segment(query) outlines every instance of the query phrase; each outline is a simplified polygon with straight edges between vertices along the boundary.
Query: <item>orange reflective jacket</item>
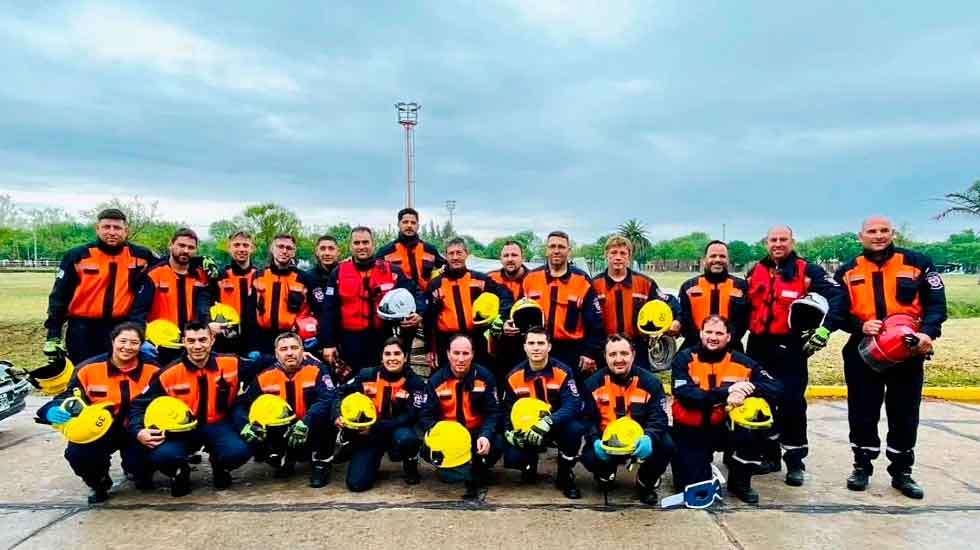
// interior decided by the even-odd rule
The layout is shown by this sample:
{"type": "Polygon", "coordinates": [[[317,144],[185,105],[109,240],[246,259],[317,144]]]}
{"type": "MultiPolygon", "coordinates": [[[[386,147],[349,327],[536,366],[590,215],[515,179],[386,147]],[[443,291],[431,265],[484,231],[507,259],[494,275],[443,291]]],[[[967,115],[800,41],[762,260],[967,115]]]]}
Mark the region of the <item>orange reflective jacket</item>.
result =
{"type": "Polygon", "coordinates": [[[456,278],[450,278],[444,274],[433,280],[433,284],[437,286],[431,290],[434,304],[441,304],[436,322],[438,331],[444,333],[469,332],[473,327],[473,303],[480,294],[485,290],[486,281],[474,276],[473,272],[467,271],[463,276],[456,278]]]}
{"type": "Polygon", "coordinates": [[[92,405],[104,402],[111,402],[113,413],[116,418],[122,417],[128,423],[128,411],[130,403],[136,396],[140,395],[149,384],[154,374],[160,370],[156,364],[141,364],[130,372],[124,372],[120,370],[108,360],[85,363],[79,368],[76,374],[78,383],[85,395],[87,402],[92,405]]]}
{"type": "Polygon", "coordinates": [[[243,272],[236,266],[229,266],[222,273],[217,283],[218,289],[218,301],[233,308],[239,315],[244,320],[253,280],[256,270],[253,265],[243,272]]]}
{"type": "Polygon", "coordinates": [[[539,304],[545,314],[546,328],[554,341],[570,341],[581,340],[586,337],[585,310],[593,305],[584,302],[592,288],[590,279],[583,273],[570,267],[565,275],[557,278],[551,277],[549,271],[544,267],[529,272],[522,283],[525,295],[539,304]]]}
{"type": "Polygon", "coordinates": [[[231,354],[213,354],[207,365],[204,369],[191,365],[186,357],[172,364],[160,372],[159,379],[160,384],[166,394],[181,400],[187,405],[200,423],[208,424],[221,421],[226,417],[238,392],[240,358],[231,354]]]}
{"type": "Polygon", "coordinates": [[[522,266],[519,275],[513,279],[506,276],[502,270],[497,270],[486,273],[488,276],[498,284],[507,288],[510,292],[515,302],[524,296],[523,283],[529,270],[522,266]]]}
{"type": "MultiPolygon", "coordinates": [[[[752,371],[749,367],[733,360],[731,352],[727,352],[720,361],[712,363],[701,361],[696,354],[692,356],[692,360],[688,366],[688,372],[692,383],[696,384],[703,390],[708,391],[719,387],[723,385],[751,379],[752,371]]],[[[672,403],[672,412],[675,423],[690,426],[702,426],[707,423],[714,425],[722,423],[726,417],[726,409],[724,404],[717,405],[712,408],[707,419],[703,410],[685,408],[676,397],[672,403]]]]}
{"type": "Polygon", "coordinates": [[[749,329],[752,334],[786,335],[791,332],[789,325],[789,315],[792,302],[804,296],[811,282],[806,276],[806,261],[797,257],[795,277],[787,281],[776,269],[768,267],[762,263],[757,264],[748,275],[749,297],[751,308],[749,329]]]}
{"type": "Polygon", "coordinates": [[[647,403],[652,397],[650,393],[639,386],[640,376],[632,376],[629,385],[625,387],[613,381],[611,376],[607,374],[602,385],[592,392],[592,396],[598,409],[600,417],[599,431],[604,430],[608,424],[623,416],[630,416],[631,406],[647,403]]]}
{"type": "Polygon", "coordinates": [[[401,242],[396,241],[387,245],[378,251],[378,255],[386,261],[400,268],[405,275],[416,282],[422,291],[426,290],[433,271],[441,262],[441,258],[435,248],[419,239],[413,246],[407,246],[401,242]]]}
{"type": "Polygon", "coordinates": [[[108,254],[96,245],[92,245],[83,252],[74,266],[78,281],[68,306],[67,313],[69,317],[92,319],[122,319],[128,315],[135,301],[137,276],[147,267],[149,257],[145,254],[138,254],[131,245],[125,245],[117,255],[108,254]]]}
{"type": "Polygon", "coordinates": [[[894,254],[880,266],[863,256],[857,256],[853,267],[844,272],[841,282],[845,285],[850,298],[850,314],[864,322],[870,320],[883,320],[889,315],[906,314],[916,318],[923,318],[923,308],[920,300],[919,289],[922,270],[906,260],[905,253],[897,249],[894,254]]]}
{"type": "Polygon", "coordinates": [[[554,411],[561,406],[560,391],[562,386],[568,377],[568,373],[564,370],[557,368],[550,368],[550,376],[544,372],[528,379],[523,368],[518,368],[508,376],[507,382],[517,398],[530,397],[549,403],[554,411]]]}
{"type": "Polygon", "coordinates": [[[257,376],[256,381],[264,394],[276,395],[286,401],[293,409],[298,418],[303,418],[317,399],[316,384],[320,374],[320,366],[313,364],[308,364],[303,366],[290,377],[282,368],[276,367],[268,368],[257,376]]]}
{"type": "Polygon", "coordinates": [[[154,288],[152,304],[146,322],[163,319],[173,322],[182,329],[189,320],[206,320],[197,318],[197,313],[195,309],[199,294],[207,291],[209,280],[203,270],[192,270],[185,274],[177,274],[168,263],[161,263],[147,270],[146,276],[152,281],[154,288]]]}
{"type": "Polygon", "coordinates": [[[309,314],[308,291],[302,275],[294,267],[283,271],[268,267],[256,272],[252,284],[255,302],[255,317],[257,326],[262,329],[278,332],[291,330],[297,317],[309,314]]]}
{"type": "Polygon", "coordinates": [[[393,382],[385,379],[381,374],[379,369],[378,375],[372,380],[362,382],[363,393],[373,400],[380,420],[396,417],[396,411],[401,408],[396,402],[409,400],[412,396],[406,388],[407,377],[402,377],[393,382]]]}
{"type": "Polygon", "coordinates": [[[654,283],[649,277],[629,270],[626,276],[622,281],[616,282],[605,272],[595,277],[592,282],[603,313],[603,319],[606,335],[619,334],[624,334],[630,338],[637,336],[636,319],[640,308],[649,300],[654,283]]]}
{"type": "Polygon", "coordinates": [[[484,417],[476,411],[473,402],[473,393],[483,394],[488,390],[485,382],[478,379],[474,381],[472,390],[466,390],[466,381],[453,377],[449,377],[433,390],[439,400],[440,409],[444,420],[453,420],[461,423],[471,430],[475,429],[483,425],[484,417]]]}
{"type": "Polygon", "coordinates": [[[720,283],[713,283],[703,276],[699,276],[696,284],[686,289],[686,293],[691,305],[691,315],[693,326],[699,330],[704,320],[711,315],[716,314],[730,320],[732,315],[732,300],[745,298],[745,293],[735,285],[735,278],[729,277],[720,283]]]}

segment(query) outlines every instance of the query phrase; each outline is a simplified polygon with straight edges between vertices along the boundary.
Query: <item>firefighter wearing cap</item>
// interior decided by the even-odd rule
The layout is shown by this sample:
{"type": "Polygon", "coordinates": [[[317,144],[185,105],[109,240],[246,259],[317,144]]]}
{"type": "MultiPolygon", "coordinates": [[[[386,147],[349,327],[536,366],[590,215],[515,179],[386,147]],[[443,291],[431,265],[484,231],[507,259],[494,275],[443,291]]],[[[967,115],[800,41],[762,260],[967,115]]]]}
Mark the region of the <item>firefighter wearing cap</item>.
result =
{"type": "Polygon", "coordinates": [[[47,319],[44,324],[47,334],[43,352],[51,358],[65,347],[62,341],[62,327],[67,323],[65,336],[68,358],[77,365],[89,357],[107,352],[108,336],[114,326],[128,317],[133,306],[139,286],[139,276],[147,266],[156,262],[156,257],[150,250],[127,241],[128,228],[126,216],[116,208],[100,211],[95,227],[96,241],[70,249],[62,258],[48,301],[47,319]]]}
{"type": "Polygon", "coordinates": [[[470,431],[472,444],[472,465],[466,479],[466,492],[463,498],[475,498],[479,487],[484,486],[490,469],[500,458],[504,449],[504,440],[499,432],[501,412],[495,379],[489,370],[474,362],[473,341],[467,336],[459,334],[451,338],[448,352],[449,364],[441,368],[432,375],[427,386],[428,395],[420,415],[420,424],[423,432],[429,432],[440,420],[450,420],[460,423],[470,431]]]}
{"type": "Polygon", "coordinates": [[[132,475],[139,490],[153,489],[152,474],[153,470],[148,451],[125,429],[132,400],[142,393],[159,369],[155,363],[142,361],[139,351],[144,338],[142,329],[136,324],[124,322],[116,326],[110,334],[111,353],[95,356],[78,367],[65,391],[37,409],[38,422],[59,426],[69,422],[72,416],[59,406],[78,390],[83,401],[90,405],[107,403],[112,413],[113,422],[108,432],[92,442],[83,444],[69,442],[64,455],[72,469],[92,490],[89,503],[104,502],[113,483],[109,474],[111,454],[119,450],[124,471],[132,475]]]}
{"type": "Polygon", "coordinates": [[[171,477],[171,495],[176,496],[186,495],[191,491],[188,457],[203,446],[210,455],[214,488],[221,489],[229,487],[232,481],[230,472],[246,463],[252,455],[251,448],[238,436],[242,426],[236,425],[230,413],[239,389],[239,382],[243,372],[249,367],[248,362],[235,355],[213,353],[214,336],[206,324],[193,320],[184,327],[183,340],[185,351],[181,358],[157,373],[141,396],[133,401],[129,418],[129,430],[144,445],[150,449],[150,457],[156,469],[171,477]],[[145,420],[147,409],[154,399],[162,396],[174,397],[186,405],[197,421],[196,429],[173,436],[147,424],[145,420]]]}
{"type": "Polygon", "coordinates": [[[240,434],[246,441],[253,444],[257,456],[265,456],[276,469],[276,477],[284,478],[292,476],[297,460],[312,459],[310,486],[316,488],[323,487],[329,482],[336,431],[330,418],[335,398],[335,387],[327,367],[316,359],[305,357],[303,343],[297,333],[287,332],[278,336],[274,342],[276,362],[258,373],[238,399],[235,406],[236,424],[245,425],[240,434]],[[282,399],[293,411],[297,420],[287,429],[275,434],[263,426],[256,426],[248,422],[249,410],[260,395],[273,395],[282,399]],[[269,457],[277,457],[273,462],[269,457]]]}
{"type": "Polygon", "coordinates": [[[711,315],[718,315],[729,320],[732,327],[732,344],[734,349],[742,350],[742,340],[748,328],[749,317],[748,300],[748,286],[746,281],[729,273],[730,268],[728,247],[725,242],[716,240],[706,246],[703,261],[704,270],[703,274],[686,281],[679,289],[681,335],[685,338],[681,348],[697,347],[700,343],[700,330],[704,320],[711,315]]]}
{"type": "Polygon", "coordinates": [[[336,427],[342,430],[341,437],[348,442],[350,449],[344,453],[350,457],[347,473],[346,485],[351,491],[362,492],[370,489],[376,480],[383,456],[387,452],[393,461],[401,460],[405,484],[415,485],[420,482],[418,464],[421,441],[414,428],[426,397],[425,382],[408,367],[408,358],[398,338],[393,336],[387,339],[381,346],[381,366],[363,369],[349,382],[338,387],[332,415],[336,427]],[[367,428],[351,429],[345,426],[342,414],[342,403],[344,398],[355,393],[363,393],[373,402],[377,420],[367,428]]]}
{"type": "Polygon", "coordinates": [[[469,253],[467,242],[457,236],[446,243],[447,265],[443,272],[431,281],[425,293],[428,308],[425,321],[426,333],[435,336],[431,339],[438,366],[445,367],[449,364],[448,348],[450,339],[460,333],[467,334],[474,343],[477,364],[488,365],[490,360],[485,333],[488,325],[493,319],[475,319],[474,303],[484,292],[496,295],[500,302],[498,316],[508,316],[512,302],[510,293],[485,274],[467,268],[466,263],[469,253]]]}
{"type": "Polygon", "coordinates": [[[579,381],[583,380],[596,369],[596,363],[604,336],[601,309],[590,279],[586,273],[569,264],[570,239],[566,233],[554,230],[547,238],[547,249],[548,259],[546,264],[528,273],[523,284],[525,296],[538,302],[544,312],[546,327],[553,348],[551,355],[574,370],[579,381]]]}
{"type": "Polygon", "coordinates": [[[757,431],[729,429],[726,406],[739,406],[748,396],[761,397],[771,402],[779,397],[782,391],[781,384],[773,378],[757,363],[745,355],[731,349],[731,330],[727,320],[717,315],[711,315],[703,322],[700,347],[684,349],[675,357],[672,367],[673,416],[672,436],[676,449],[672,470],[676,490],[681,491],[688,485],[712,479],[711,464],[714,451],[723,451],[729,470],[728,491],[746,503],[758,503],[759,495],[751,486],[751,476],[760,472],[762,453],[767,433],[757,431]]]}
{"type": "Polygon", "coordinates": [[[520,470],[522,483],[529,484],[536,482],[539,452],[547,445],[553,444],[558,447],[556,486],[566,498],[575,499],[581,498],[581,493],[575,483],[573,470],[578,457],[585,428],[580,419],[583,407],[572,370],[564,364],[550,356],[551,344],[546,330],[542,327],[534,327],[527,332],[524,346],[527,360],[518,365],[508,376],[504,387],[503,412],[507,442],[504,458],[505,467],[520,470]],[[526,433],[516,432],[511,420],[511,412],[518,400],[527,397],[534,398],[549,404],[551,408],[551,414],[543,418],[526,433]]]}
{"type": "Polygon", "coordinates": [[[250,352],[258,352],[264,354],[273,354],[274,339],[283,332],[293,330],[297,318],[306,315],[310,312],[311,296],[311,287],[305,273],[296,268],[296,238],[287,234],[279,234],[274,237],[270,246],[271,259],[268,266],[256,272],[252,284],[252,288],[248,310],[248,348],[250,352]]]}
{"type": "MultiPolygon", "coordinates": [[[[502,384],[503,378],[511,369],[524,359],[523,344],[520,330],[512,323],[507,323],[505,317],[492,330],[488,346],[494,359],[486,366],[492,368],[502,384]]],[[[500,253],[501,268],[487,273],[492,280],[509,291],[513,303],[524,297],[523,282],[530,270],[524,263],[524,254],[523,245],[515,240],[509,240],[504,243],[500,253]]]]}
{"type": "Polygon", "coordinates": [[[416,312],[399,323],[399,330],[411,331],[419,325],[426,310],[426,302],[417,284],[392,263],[375,256],[372,230],[364,226],[352,229],[350,238],[351,258],[341,262],[331,275],[325,288],[323,304],[320,317],[318,341],[323,347],[322,355],[327,363],[334,366],[343,363],[356,370],[377,365],[379,345],[393,334],[392,327],[377,315],[377,310],[383,296],[393,288],[403,288],[411,292],[416,302],[416,312]]]}
{"type": "Polygon", "coordinates": [[[602,434],[616,419],[628,417],[639,423],[644,433],[630,456],[641,462],[636,481],[637,494],[642,503],[653,506],[657,505],[656,484],[665,471],[674,451],[674,445],[668,433],[668,420],[665,408],[666,400],[661,381],[650,372],[635,365],[636,353],[629,339],[622,335],[614,334],[607,339],[604,351],[605,366],[586,380],[583,402],[585,407],[583,418],[586,427],[585,440],[581,457],[583,464],[601,485],[610,483],[620,462],[606,452],[602,446],[602,434]]]}
{"type": "Polygon", "coordinates": [[[426,290],[431,279],[433,271],[443,268],[446,264],[446,260],[441,256],[435,246],[421,240],[418,235],[419,223],[419,214],[414,208],[403,208],[397,214],[399,233],[396,240],[381,247],[377,253],[378,257],[397,267],[422,290],[426,290]]]}
{"type": "MultiPolygon", "coordinates": [[[[237,231],[230,236],[228,242],[228,252],[233,260],[221,270],[212,290],[214,300],[218,303],[224,304],[234,309],[241,320],[247,319],[252,284],[257,268],[252,263],[252,256],[255,250],[254,242],[250,234],[245,231],[237,231]]],[[[216,350],[241,354],[247,352],[245,344],[249,338],[246,329],[246,323],[240,323],[238,337],[234,339],[220,337],[216,343],[216,350]]]]}
{"type": "Polygon", "coordinates": [[[858,237],[864,249],[862,254],[839,268],[834,276],[844,290],[845,318],[838,327],[852,335],[843,349],[845,377],[848,388],[848,405],[849,437],[854,456],[854,471],[847,481],[848,488],[857,491],[865,490],[873,470],[872,462],[882,451],[877,429],[882,403],[886,406],[888,424],[886,455],[890,463],[888,469],[894,487],[910,498],[923,498],[923,490],[911,477],[917,433],[923,376],[924,360],[932,350],[932,342],[941,335],[942,323],[948,318],[944,284],[931,259],[922,254],[894,246],[895,232],[889,219],[875,216],[864,221],[858,237]],[[908,359],[880,373],[872,370],[862,359],[857,348],[864,337],[876,337],[882,329],[882,321],[894,314],[906,314],[918,320],[920,325],[908,359]]]}
{"type": "Polygon", "coordinates": [[[823,268],[798,256],[794,250],[793,232],[788,226],[776,225],[769,230],[766,237],[767,256],[747,272],[750,315],[747,354],[765,367],[783,386],[783,397],[779,404],[772,437],[766,452],[766,470],[777,471],[781,468],[780,457],[787,465],[785,484],[799,487],[804,481],[804,459],[808,453],[808,447],[805,391],[808,383],[808,356],[826,345],[829,335],[843,315],[843,296],[839,285],[823,268]],[[790,312],[793,303],[812,292],[822,295],[830,306],[819,328],[806,336],[797,328],[791,327],[790,312]]]}
{"type": "Polygon", "coordinates": [[[607,240],[605,250],[608,265],[607,269],[592,279],[592,284],[601,308],[606,337],[616,334],[626,335],[632,342],[635,350],[640,350],[635,358],[638,367],[650,369],[649,356],[645,351],[647,347],[647,338],[637,330],[636,322],[639,309],[648,301],[657,299],[668,303],[673,311],[675,320],[667,330],[668,334],[674,335],[680,333],[680,305],[677,299],[661,290],[655,280],[630,268],[632,260],[633,243],[621,235],[614,235],[607,240]]]}

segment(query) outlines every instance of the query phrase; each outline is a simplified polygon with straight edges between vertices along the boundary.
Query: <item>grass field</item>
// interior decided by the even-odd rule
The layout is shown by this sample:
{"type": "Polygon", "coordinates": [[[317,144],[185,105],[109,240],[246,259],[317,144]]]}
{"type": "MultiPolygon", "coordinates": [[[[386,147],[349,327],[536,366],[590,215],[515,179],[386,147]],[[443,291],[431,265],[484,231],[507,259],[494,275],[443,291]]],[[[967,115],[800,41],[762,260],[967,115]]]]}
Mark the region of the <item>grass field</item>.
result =
{"type": "MultiPolygon", "coordinates": [[[[42,325],[46,314],[47,298],[53,279],[53,273],[0,273],[0,358],[27,367],[38,366],[42,360],[41,352],[44,336],[42,325]]],[[[943,338],[937,342],[935,358],[927,365],[927,385],[980,385],[980,318],[953,318],[945,324],[943,338]]],[[[844,379],[839,352],[846,339],[846,334],[836,333],[828,347],[811,359],[811,384],[842,384],[844,379]]],[[[958,311],[973,310],[980,316],[980,288],[974,276],[950,275],[945,278],[951,313],[956,317],[958,311]]],[[[654,273],[659,285],[669,289],[676,289],[692,275],[688,273],[654,273]]]]}

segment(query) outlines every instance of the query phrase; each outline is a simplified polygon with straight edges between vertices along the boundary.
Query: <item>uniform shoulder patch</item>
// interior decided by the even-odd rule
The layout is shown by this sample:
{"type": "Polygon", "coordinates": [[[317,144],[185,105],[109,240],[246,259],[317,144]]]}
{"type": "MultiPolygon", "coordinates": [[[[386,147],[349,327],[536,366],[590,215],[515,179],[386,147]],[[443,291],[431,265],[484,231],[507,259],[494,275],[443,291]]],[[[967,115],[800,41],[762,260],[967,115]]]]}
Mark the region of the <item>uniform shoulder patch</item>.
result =
{"type": "Polygon", "coordinates": [[[65,272],[63,269],[59,269],[56,274],[55,280],[56,279],[61,279],[64,277],[65,273],[65,272]]]}
{"type": "Polygon", "coordinates": [[[569,390],[573,395],[577,397],[579,396],[579,392],[578,391],[577,386],[574,380],[568,380],[568,386],[569,390]]]}
{"type": "Polygon", "coordinates": [[[334,388],[334,384],[330,376],[325,374],[321,378],[322,383],[329,389],[333,389],[334,388]]]}
{"type": "Polygon", "coordinates": [[[936,290],[943,289],[944,285],[943,281],[939,273],[934,271],[930,271],[926,276],[925,279],[931,289],[936,290]]]}

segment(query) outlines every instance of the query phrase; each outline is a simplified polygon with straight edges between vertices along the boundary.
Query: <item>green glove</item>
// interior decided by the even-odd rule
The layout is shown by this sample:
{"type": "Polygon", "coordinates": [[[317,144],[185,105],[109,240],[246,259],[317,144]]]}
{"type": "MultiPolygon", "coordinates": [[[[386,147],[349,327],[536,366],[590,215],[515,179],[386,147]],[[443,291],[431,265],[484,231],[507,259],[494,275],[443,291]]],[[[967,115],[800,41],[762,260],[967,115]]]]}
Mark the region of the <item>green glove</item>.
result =
{"type": "Polygon", "coordinates": [[[505,321],[500,315],[489,325],[488,333],[493,337],[500,337],[502,334],[505,321]]]}
{"type": "Polygon", "coordinates": [[[552,421],[550,416],[545,416],[538,421],[527,433],[525,436],[526,442],[532,446],[539,447],[543,447],[545,437],[549,432],[552,426],[552,421]]]}
{"type": "Polygon", "coordinates": [[[287,435],[287,445],[291,448],[298,448],[304,446],[307,441],[309,433],[309,428],[302,420],[298,420],[293,426],[291,426],[287,435]]]}
{"type": "Polygon", "coordinates": [[[266,429],[258,424],[251,424],[251,423],[244,426],[240,433],[242,440],[249,444],[259,443],[265,441],[266,437],[266,429]]]}
{"type": "Polygon", "coordinates": [[[202,268],[211,280],[217,280],[220,274],[218,265],[214,258],[209,256],[202,256],[202,268]]]}
{"type": "Polygon", "coordinates": [[[805,356],[809,357],[826,346],[831,332],[825,327],[820,327],[815,330],[804,345],[803,350],[805,356]]]}
{"type": "Polygon", "coordinates": [[[516,448],[523,448],[526,442],[524,433],[508,430],[504,433],[507,443],[516,448]]]}
{"type": "Polygon", "coordinates": [[[60,336],[46,340],[41,351],[50,358],[57,357],[66,353],[66,349],[60,336]]]}

